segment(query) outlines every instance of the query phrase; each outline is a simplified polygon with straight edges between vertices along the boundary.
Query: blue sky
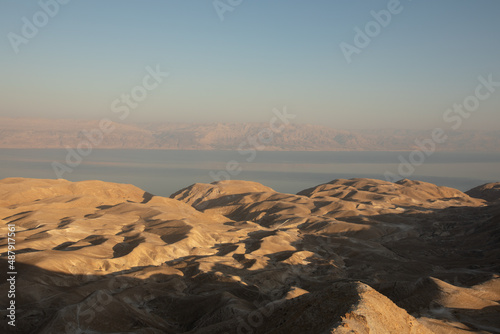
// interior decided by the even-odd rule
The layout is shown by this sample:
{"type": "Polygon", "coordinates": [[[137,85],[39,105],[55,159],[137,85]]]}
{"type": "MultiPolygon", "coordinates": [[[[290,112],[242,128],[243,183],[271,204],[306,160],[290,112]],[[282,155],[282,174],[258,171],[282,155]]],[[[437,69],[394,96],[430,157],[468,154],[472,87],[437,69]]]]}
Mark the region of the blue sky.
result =
{"type": "MultiPolygon", "coordinates": [[[[19,52],[15,53],[8,36],[12,33],[22,36],[23,16],[33,23],[33,16],[42,9],[37,1],[0,0],[0,76],[0,116],[52,118],[100,118],[113,116],[110,106],[113,101],[142,82],[147,66],[154,67],[158,64],[170,75],[132,111],[126,121],[267,122],[272,116],[271,109],[285,106],[296,115],[295,122],[327,125],[337,128],[432,128],[443,125],[442,116],[446,109],[473,93],[478,83],[477,76],[491,74],[500,82],[500,0],[400,0],[401,12],[392,16],[390,21],[348,64],[339,46],[343,42],[354,45],[355,27],[363,28],[374,19],[369,12],[387,9],[389,1],[319,0],[315,1],[283,0],[244,0],[225,13],[221,21],[212,1],[180,0],[176,1],[74,0],[59,6],[58,12],[25,44],[18,45],[19,52]]],[[[500,88],[469,118],[463,122],[463,129],[500,129],[500,88]]],[[[237,0],[222,0],[218,3],[237,4],[237,0]]]]}

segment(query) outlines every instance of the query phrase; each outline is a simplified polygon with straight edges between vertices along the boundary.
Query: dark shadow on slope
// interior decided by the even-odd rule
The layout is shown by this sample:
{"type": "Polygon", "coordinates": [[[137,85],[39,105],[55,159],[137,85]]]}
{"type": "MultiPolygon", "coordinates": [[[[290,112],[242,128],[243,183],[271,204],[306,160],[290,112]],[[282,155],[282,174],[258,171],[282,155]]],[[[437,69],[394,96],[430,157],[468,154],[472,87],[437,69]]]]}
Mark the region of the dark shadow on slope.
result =
{"type": "Polygon", "coordinates": [[[152,194],[148,192],[145,192],[143,195],[143,201],[140,203],[144,204],[149,202],[155,195],[152,194]]]}
{"type": "Polygon", "coordinates": [[[145,238],[141,236],[138,234],[129,236],[125,237],[124,241],[115,245],[113,248],[114,253],[113,254],[113,258],[118,258],[126,255],[130,253],[141,243],[145,242],[145,238]]]}
{"type": "MultiPolygon", "coordinates": [[[[308,326],[311,334],[327,330],[339,322],[348,309],[359,300],[356,280],[369,284],[415,315],[424,314],[440,307],[436,302],[442,292],[430,276],[458,285],[468,286],[486,281],[498,272],[500,215],[487,218],[494,208],[451,208],[424,213],[418,212],[402,215],[396,214],[372,216],[374,220],[396,225],[400,219],[413,218],[417,234],[396,240],[379,241],[381,247],[377,248],[374,242],[347,235],[331,234],[323,236],[305,235],[299,243],[293,245],[300,251],[304,250],[328,257],[329,261],[321,262],[313,256],[307,259],[310,264],[292,265],[284,262],[293,257],[294,251],[279,252],[267,255],[271,263],[260,269],[251,269],[255,262],[244,254],[231,255],[243,266],[237,268],[216,262],[208,273],[200,272],[200,262],[208,256],[190,256],[169,261],[163,266],[144,266],[108,275],[72,275],[45,270],[34,266],[17,263],[16,299],[17,333],[76,333],[78,325],[82,331],[110,332],[167,333],[236,333],[243,320],[254,333],[303,333],[308,326]],[[294,287],[304,289],[310,293],[286,301],[281,299],[294,287]],[[146,272],[165,269],[178,270],[183,274],[156,273],[148,276],[146,272]],[[249,316],[261,308],[262,321],[249,316]],[[383,284],[374,282],[380,272],[385,273],[383,284]],[[252,326],[250,318],[261,325],[252,326]],[[271,301],[276,302],[269,313],[271,301]]],[[[457,319],[472,329],[494,327],[498,308],[467,309],[465,304],[463,309],[452,309],[457,319]]],[[[115,256],[122,256],[131,252],[142,241],[140,235],[127,236],[120,249],[115,249],[115,256]]],[[[0,332],[10,332],[5,318],[8,304],[7,293],[0,294],[2,322],[0,332]]],[[[244,243],[250,245],[276,233],[271,230],[248,235],[244,243]]],[[[237,249],[232,244],[217,245],[219,252],[227,256],[237,249]]],[[[4,257],[0,261],[0,282],[6,282],[7,262],[4,257]]],[[[85,239],[90,244],[103,242],[98,237],[90,236],[85,239]]],[[[2,283],[1,290],[7,291],[7,283],[2,283]]]]}

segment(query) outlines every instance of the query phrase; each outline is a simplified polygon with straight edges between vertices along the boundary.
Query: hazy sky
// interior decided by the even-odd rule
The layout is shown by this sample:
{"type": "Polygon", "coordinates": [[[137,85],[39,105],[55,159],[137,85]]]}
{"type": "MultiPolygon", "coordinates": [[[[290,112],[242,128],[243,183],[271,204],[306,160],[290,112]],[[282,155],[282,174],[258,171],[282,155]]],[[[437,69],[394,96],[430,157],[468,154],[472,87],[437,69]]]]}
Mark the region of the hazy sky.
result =
{"type": "MultiPolygon", "coordinates": [[[[142,83],[147,73],[146,67],[154,68],[158,66],[170,75],[131,111],[127,121],[267,122],[271,117],[273,107],[287,106],[288,111],[296,115],[295,122],[322,124],[338,128],[431,128],[442,125],[445,110],[474,93],[480,75],[500,81],[500,0],[400,0],[366,1],[344,0],[221,0],[217,2],[219,14],[212,1],[186,0],[181,1],[73,0],[54,9],[54,0],[30,1],[0,0],[0,83],[1,116],[53,118],[116,118],[110,105],[142,83]],[[372,36],[368,45],[355,44],[356,26],[364,31],[368,24],[372,36]],[[390,20],[382,16],[385,27],[375,21],[371,11],[377,11],[393,9],[390,20]],[[340,46],[343,42],[358,47],[349,64],[340,46]],[[40,3],[48,3],[47,9],[53,17],[41,11],[40,3]],[[38,32],[29,29],[33,23],[38,32]]],[[[500,86],[463,124],[463,128],[500,129],[500,86]]]]}

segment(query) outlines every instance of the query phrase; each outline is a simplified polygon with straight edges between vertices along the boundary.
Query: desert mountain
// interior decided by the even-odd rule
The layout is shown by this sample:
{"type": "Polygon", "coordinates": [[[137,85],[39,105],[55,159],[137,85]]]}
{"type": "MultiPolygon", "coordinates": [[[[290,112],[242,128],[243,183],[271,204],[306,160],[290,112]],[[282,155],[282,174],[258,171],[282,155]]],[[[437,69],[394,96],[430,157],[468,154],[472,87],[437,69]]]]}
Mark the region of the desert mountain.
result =
{"type": "MultiPolygon", "coordinates": [[[[351,151],[355,150],[376,151],[412,150],[418,148],[416,142],[432,138],[432,131],[406,130],[343,130],[333,129],[325,126],[290,123],[280,131],[272,132],[270,123],[132,123],[128,124],[118,123],[107,124],[89,120],[0,118],[0,148],[54,148],[77,147],[80,143],[88,141],[93,147],[131,149],[232,150],[245,149],[256,145],[263,150],[308,151],[351,151]],[[257,144],[252,144],[250,138],[254,138],[257,144]],[[111,129],[105,133],[101,129],[111,129]]],[[[447,131],[447,141],[436,146],[437,150],[448,151],[461,150],[498,152],[500,148],[500,131],[447,131]]]]}
{"type": "MultiPolygon", "coordinates": [[[[0,262],[3,283],[7,274],[8,224],[16,226],[16,332],[21,333],[301,333],[426,333],[500,333],[500,208],[489,190],[496,185],[487,185],[466,194],[455,189],[404,179],[396,183],[370,179],[340,179],[292,194],[279,193],[259,183],[235,180],[191,185],[167,198],[152,195],[134,186],[96,181],[72,182],[61,180],[10,178],[0,181],[0,262]]],[[[0,296],[2,321],[0,331],[6,333],[12,331],[5,318],[10,300],[3,292],[0,296]]],[[[8,291],[8,284],[1,283],[2,291],[8,291]]]]}

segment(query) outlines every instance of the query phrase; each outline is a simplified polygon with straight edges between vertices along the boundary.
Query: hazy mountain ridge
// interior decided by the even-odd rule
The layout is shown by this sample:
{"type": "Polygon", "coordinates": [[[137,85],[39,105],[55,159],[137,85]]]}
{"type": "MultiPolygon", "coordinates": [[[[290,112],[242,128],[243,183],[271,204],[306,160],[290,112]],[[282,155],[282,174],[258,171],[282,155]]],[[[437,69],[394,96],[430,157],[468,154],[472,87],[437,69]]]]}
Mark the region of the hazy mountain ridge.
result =
{"type": "MultiPolygon", "coordinates": [[[[414,140],[430,139],[432,130],[393,130],[389,129],[373,130],[338,130],[323,126],[306,124],[290,124],[280,132],[272,132],[268,123],[141,123],[131,124],[113,123],[114,129],[100,138],[99,121],[83,120],[62,120],[0,118],[0,148],[56,148],[75,147],[79,144],[90,139],[97,143],[92,147],[99,148],[132,149],[170,149],[229,150],[246,149],[257,146],[263,150],[301,151],[306,150],[329,151],[379,151],[412,150],[418,148],[414,140]],[[256,137],[264,129],[261,138],[256,137]]],[[[448,138],[444,143],[436,145],[436,150],[449,151],[500,151],[500,131],[479,131],[465,130],[447,132],[448,138]]]]}

